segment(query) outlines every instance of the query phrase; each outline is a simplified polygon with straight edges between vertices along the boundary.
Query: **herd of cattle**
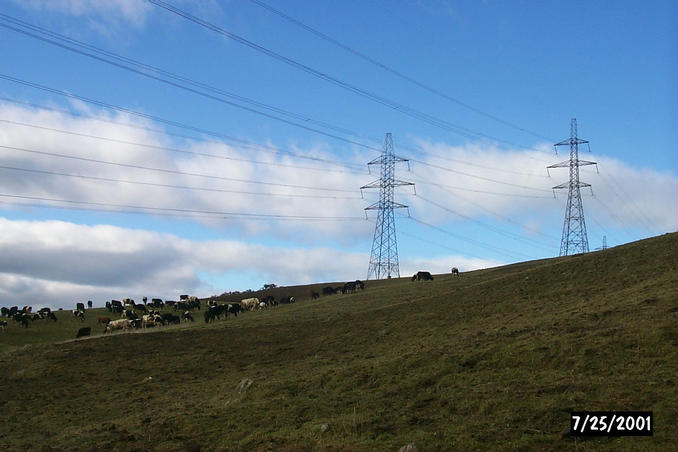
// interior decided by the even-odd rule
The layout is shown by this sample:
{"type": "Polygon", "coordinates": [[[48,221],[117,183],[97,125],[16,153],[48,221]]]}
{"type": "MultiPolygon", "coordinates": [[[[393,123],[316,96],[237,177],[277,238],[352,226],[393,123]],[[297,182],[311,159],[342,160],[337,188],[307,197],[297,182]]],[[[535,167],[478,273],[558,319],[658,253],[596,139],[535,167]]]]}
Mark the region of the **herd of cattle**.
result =
{"type": "MultiPolygon", "coordinates": [[[[145,296],[140,304],[129,298],[107,301],[104,305],[111,315],[97,317],[97,324],[104,325],[104,333],[134,329],[154,327],[194,321],[193,312],[201,309],[201,302],[196,296],[180,295],[180,301],[164,301],[156,297],[149,301],[145,296]],[[171,308],[172,312],[160,312],[171,308]]],[[[243,299],[238,303],[219,304],[212,300],[207,300],[203,316],[206,323],[228,318],[229,313],[237,318],[238,313],[265,309],[284,304],[295,303],[294,297],[289,296],[278,299],[270,295],[260,299],[255,297],[243,299]]],[[[10,308],[2,307],[0,313],[2,317],[11,319],[27,329],[30,322],[41,320],[56,322],[57,318],[50,308],[45,307],[34,313],[31,306],[25,306],[21,309],[15,306],[10,308]]],[[[353,293],[366,287],[363,281],[355,280],[336,287],[328,286],[322,288],[322,296],[353,293]]],[[[84,322],[86,312],[85,303],[78,302],[72,312],[74,317],[84,322]]],[[[434,279],[430,272],[420,271],[412,276],[411,281],[428,281],[434,279]]],[[[76,338],[91,335],[91,327],[79,328],[76,338]]],[[[310,289],[309,294],[312,299],[320,298],[320,293],[310,289]]],[[[8,324],[3,318],[0,322],[0,331],[4,331],[8,324]]],[[[450,272],[458,277],[460,271],[454,266],[450,272]]],[[[87,308],[92,309],[92,301],[87,301],[87,308]]]]}

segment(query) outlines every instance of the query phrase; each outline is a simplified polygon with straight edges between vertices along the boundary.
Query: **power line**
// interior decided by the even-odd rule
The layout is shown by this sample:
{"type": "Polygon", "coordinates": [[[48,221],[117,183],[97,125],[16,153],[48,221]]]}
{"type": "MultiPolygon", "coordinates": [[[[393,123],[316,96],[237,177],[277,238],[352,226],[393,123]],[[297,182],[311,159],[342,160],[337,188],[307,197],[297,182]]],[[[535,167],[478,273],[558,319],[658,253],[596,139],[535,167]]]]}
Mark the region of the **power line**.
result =
{"type": "Polygon", "coordinates": [[[484,177],[460,171],[445,167],[420,160],[416,159],[408,159],[417,163],[433,168],[474,178],[486,181],[524,189],[542,192],[550,192],[549,190],[538,188],[526,186],[484,177]]]}
{"type": "Polygon", "coordinates": [[[187,150],[136,142],[109,137],[105,137],[60,129],[4,119],[0,119],[0,122],[17,126],[27,127],[59,133],[104,141],[114,143],[136,146],[148,149],[159,150],[177,153],[235,161],[239,161],[264,165],[291,168],[328,172],[355,173],[354,171],[347,171],[313,167],[285,164],[277,162],[268,162],[227,156],[187,150]]]}
{"type": "MultiPolygon", "coordinates": [[[[15,199],[32,200],[82,205],[108,207],[154,211],[192,214],[215,215],[241,219],[281,220],[316,221],[367,221],[362,217],[329,217],[294,215],[270,214],[218,211],[164,207],[144,206],[121,204],[65,199],[51,198],[31,196],[0,193],[0,197],[15,199]]],[[[60,206],[49,206],[58,208],[60,206]]]]}
{"type": "Polygon", "coordinates": [[[515,144],[450,122],[422,112],[408,106],[389,99],[338,79],[295,60],[282,55],[237,35],[161,0],[146,0],[149,2],[207,29],[217,33],[245,46],[330,83],[411,117],[451,132],[470,138],[482,137],[514,146],[520,146],[515,144]]]}
{"type": "Polygon", "coordinates": [[[323,191],[355,193],[355,191],[351,190],[323,187],[316,187],[288,184],[258,181],[245,179],[232,178],[221,176],[167,169],[143,166],[141,165],[121,163],[89,158],[49,152],[10,146],[0,145],[0,148],[8,149],[20,152],[30,153],[60,158],[78,160],[93,163],[117,166],[171,174],[175,174],[221,180],[255,184],[286,187],[293,188],[323,191]]]}
{"type": "Polygon", "coordinates": [[[494,195],[498,196],[513,197],[540,199],[551,199],[553,196],[548,196],[532,195],[513,193],[499,192],[480,190],[470,188],[430,182],[425,178],[413,171],[410,172],[417,177],[416,182],[419,184],[433,186],[445,189],[449,189],[484,194],[494,195]]]}
{"type": "Polygon", "coordinates": [[[275,8],[259,0],[249,0],[253,3],[275,14],[304,29],[326,41],[331,43],[360,58],[394,75],[455,104],[507,126],[520,131],[549,141],[555,141],[545,136],[507,121],[470,105],[439,90],[431,87],[384,64],[371,57],[366,55],[302,22],[275,8]]]}
{"type": "MultiPolygon", "coordinates": [[[[443,190],[453,195],[456,199],[460,199],[465,202],[474,206],[495,217],[503,221],[513,224],[529,231],[536,235],[540,235],[545,238],[553,241],[557,240],[557,239],[536,229],[528,227],[509,218],[499,214],[487,208],[483,205],[472,201],[467,198],[463,197],[458,194],[453,193],[443,187],[443,190]]],[[[550,197],[542,197],[546,199],[550,199],[550,197]]]]}
{"type": "MultiPolygon", "coordinates": [[[[185,85],[179,82],[167,79],[147,72],[148,71],[159,73],[173,79],[183,81],[184,78],[161,70],[154,69],[150,66],[138,63],[142,69],[129,66],[131,60],[121,63],[70,46],[16,27],[0,22],[1,26],[33,38],[79,54],[143,76],[209,99],[281,122],[334,139],[358,146],[379,151],[377,149],[359,142],[326,132],[249,107],[224,98],[228,97],[237,96],[224,92],[219,93],[217,88],[209,89],[201,86],[201,88],[218,94],[212,94],[185,85]]],[[[15,22],[24,22],[0,13],[0,20],[10,20],[19,25],[15,22]]],[[[42,29],[29,24],[28,26],[34,29],[42,29]]],[[[60,36],[54,32],[45,31],[50,34],[60,36]]],[[[203,85],[198,82],[194,82],[194,85],[203,85]]],[[[76,42],[69,38],[64,38],[70,41],[76,42]]],[[[110,52],[105,53],[112,55],[117,55],[110,52]]],[[[276,108],[268,106],[268,110],[276,108]]],[[[119,58],[124,61],[124,57],[119,58]]],[[[237,99],[244,102],[242,99],[237,99]]]]}
{"type": "MultiPolygon", "coordinates": [[[[461,235],[420,220],[414,217],[408,217],[413,221],[422,225],[436,230],[440,232],[466,242],[472,243],[479,247],[507,256],[513,259],[520,260],[521,258],[517,257],[513,252],[499,247],[495,247],[471,238],[467,237],[461,235]]],[[[521,253],[516,253],[526,258],[530,258],[531,256],[521,253]]]]}
{"type": "MultiPolygon", "coordinates": [[[[13,77],[0,73],[0,78],[15,83],[36,89],[94,105],[111,110],[175,127],[193,131],[198,133],[233,142],[252,149],[288,155],[298,158],[329,164],[363,169],[361,165],[345,163],[297,153],[271,146],[256,143],[206,129],[176,121],[148,114],[89,98],[13,77]]],[[[212,141],[187,135],[114,121],[53,108],[37,104],[0,97],[5,100],[48,110],[61,112],[76,116],[88,117],[100,121],[123,125],[127,127],[154,132],[158,132],[177,137],[223,144],[221,141],[212,141]]]]}
{"type": "Polygon", "coordinates": [[[539,242],[533,240],[529,240],[517,234],[505,231],[474,218],[456,211],[439,203],[423,197],[417,194],[416,197],[447,212],[479,225],[485,228],[515,240],[518,240],[527,244],[545,249],[551,249],[550,245],[539,242]]]}
{"type": "Polygon", "coordinates": [[[51,171],[25,168],[15,167],[0,165],[0,169],[38,174],[67,177],[83,179],[102,182],[110,182],[166,188],[178,189],[194,191],[200,191],[224,193],[232,193],[250,195],[273,197],[294,198],[319,199],[351,199],[356,200],[364,198],[359,197],[348,197],[298,194],[287,194],[264,192],[257,192],[201,187],[175,185],[140,181],[109,178],[51,171]]]}

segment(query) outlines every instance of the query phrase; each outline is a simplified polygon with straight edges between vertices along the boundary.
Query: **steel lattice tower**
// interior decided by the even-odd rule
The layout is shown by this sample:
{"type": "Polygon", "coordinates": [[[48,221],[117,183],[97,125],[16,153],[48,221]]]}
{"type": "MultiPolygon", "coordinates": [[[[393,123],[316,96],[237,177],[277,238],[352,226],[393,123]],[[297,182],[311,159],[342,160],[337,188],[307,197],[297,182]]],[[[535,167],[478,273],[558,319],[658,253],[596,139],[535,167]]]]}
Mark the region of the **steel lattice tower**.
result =
{"type": "Polygon", "coordinates": [[[569,182],[552,187],[554,190],[568,188],[568,195],[559,256],[563,256],[580,253],[585,253],[589,251],[588,241],[580,189],[582,187],[592,187],[587,183],[581,182],[579,178],[579,166],[596,165],[596,162],[585,161],[578,158],[578,144],[587,144],[590,142],[577,137],[577,119],[571,118],[570,138],[554,144],[557,155],[557,146],[570,145],[570,153],[569,160],[552,165],[547,167],[547,172],[549,168],[569,167],[569,182]]]}
{"type": "Polygon", "coordinates": [[[395,163],[400,162],[407,162],[407,160],[393,154],[392,134],[387,132],[381,156],[374,159],[367,166],[380,164],[380,179],[361,187],[361,189],[372,188],[380,188],[380,200],[364,210],[377,210],[378,212],[370,259],[367,276],[368,281],[372,276],[376,279],[400,277],[399,269],[394,209],[399,208],[407,208],[407,206],[394,201],[394,187],[415,184],[395,179],[395,163]]]}

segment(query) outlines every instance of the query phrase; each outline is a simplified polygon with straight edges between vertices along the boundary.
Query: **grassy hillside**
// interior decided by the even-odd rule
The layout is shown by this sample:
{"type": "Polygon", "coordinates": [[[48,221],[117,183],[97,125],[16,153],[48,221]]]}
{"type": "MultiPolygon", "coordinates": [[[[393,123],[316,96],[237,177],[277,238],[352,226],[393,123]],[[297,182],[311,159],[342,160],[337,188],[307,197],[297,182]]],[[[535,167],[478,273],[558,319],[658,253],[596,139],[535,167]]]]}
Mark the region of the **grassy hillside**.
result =
{"type": "MultiPolygon", "coordinates": [[[[62,343],[44,343],[15,348],[0,355],[0,447],[16,449],[301,450],[394,450],[413,441],[420,450],[576,449],[582,445],[591,450],[671,450],[678,440],[678,234],[671,234],[587,255],[523,263],[454,276],[440,275],[431,282],[412,282],[408,279],[368,282],[365,292],[309,300],[208,325],[202,323],[139,334],[123,334],[62,343]],[[654,410],[655,432],[652,438],[574,439],[567,434],[571,410],[654,410]]],[[[14,346],[35,341],[35,330],[5,333],[14,346]]]]}

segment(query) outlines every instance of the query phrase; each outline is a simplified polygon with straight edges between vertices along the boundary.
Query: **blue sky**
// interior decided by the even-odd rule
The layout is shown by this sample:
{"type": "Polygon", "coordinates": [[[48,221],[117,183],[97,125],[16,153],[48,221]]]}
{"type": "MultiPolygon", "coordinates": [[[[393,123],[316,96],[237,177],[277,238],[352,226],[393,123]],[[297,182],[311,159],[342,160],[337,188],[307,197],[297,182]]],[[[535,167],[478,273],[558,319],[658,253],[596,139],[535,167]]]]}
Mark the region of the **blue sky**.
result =
{"type": "Polygon", "coordinates": [[[35,0],[2,2],[0,23],[22,29],[34,26],[221,90],[220,99],[226,92],[258,103],[238,108],[0,27],[0,184],[0,293],[20,303],[45,293],[46,304],[67,306],[79,300],[150,296],[177,297],[178,293],[209,294],[260,287],[265,283],[290,284],[365,278],[374,227],[374,211],[365,222],[363,209],[375,200],[377,192],[361,194],[359,188],[377,178],[364,165],[377,156],[387,132],[393,133],[395,153],[412,161],[398,168],[397,178],[416,182],[416,190],[398,189],[395,200],[409,205],[411,218],[397,219],[401,275],[424,269],[442,273],[454,265],[465,270],[558,255],[567,193],[561,190],[554,199],[551,187],[567,181],[567,169],[545,170],[547,166],[567,159],[567,149],[554,155],[552,143],[569,138],[570,118],[577,118],[580,137],[590,141],[591,153],[583,146],[580,158],[599,162],[582,170],[581,178],[593,187],[582,192],[591,251],[600,246],[605,235],[609,246],[677,230],[678,145],[678,5],[674,2],[597,2],[299,1],[267,0],[263,3],[430,89],[425,89],[368,62],[249,0],[194,2],[172,0],[167,3],[295,63],[295,67],[145,1],[35,0]],[[386,101],[386,106],[299,69],[299,65],[386,101]],[[86,98],[148,115],[142,117],[78,100],[86,98]],[[444,126],[411,117],[397,103],[444,126]],[[192,126],[192,130],[159,122],[156,118],[192,126]],[[18,80],[51,88],[51,92],[30,87],[18,80]],[[153,207],[141,214],[130,206],[153,207]],[[230,218],[205,212],[239,214],[230,218]]]}

